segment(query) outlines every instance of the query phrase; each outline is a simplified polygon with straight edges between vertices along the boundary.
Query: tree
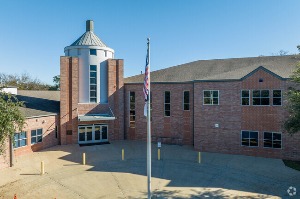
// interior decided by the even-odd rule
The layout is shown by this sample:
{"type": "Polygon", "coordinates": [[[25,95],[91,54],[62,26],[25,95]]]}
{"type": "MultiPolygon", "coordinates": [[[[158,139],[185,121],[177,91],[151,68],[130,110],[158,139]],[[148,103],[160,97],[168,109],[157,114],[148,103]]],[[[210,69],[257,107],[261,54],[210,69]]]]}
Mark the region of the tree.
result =
{"type": "Polygon", "coordinates": [[[60,90],[60,75],[57,75],[53,77],[53,82],[55,86],[57,89],[55,90],[60,90]]]}
{"type": "Polygon", "coordinates": [[[25,120],[25,119],[19,108],[19,107],[24,106],[22,102],[18,101],[16,97],[10,94],[5,93],[1,91],[0,92],[0,144],[0,155],[4,153],[5,152],[7,140],[9,139],[13,140],[14,136],[14,133],[22,130],[24,126],[25,120]]]}
{"type": "Polygon", "coordinates": [[[293,86],[289,88],[288,92],[287,93],[287,97],[288,103],[287,108],[290,114],[287,120],[285,121],[284,126],[284,127],[288,133],[292,134],[296,133],[300,131],[300,64],[299,62],[295,71],[294,71],[292,76],[291,77],[291,81],[293,84],[293,86]]]}
{"type": "Polygon", "coordinates": [[[51,86],[47,84],[43,83],[38,79],[36,78],[32,78],[28,73],[24,73],[20,75],[14,74],[8,74],[0,73],[0,85],[7,86],[15,86],[19,88],[21,90],[49,90],[51,86]]]}

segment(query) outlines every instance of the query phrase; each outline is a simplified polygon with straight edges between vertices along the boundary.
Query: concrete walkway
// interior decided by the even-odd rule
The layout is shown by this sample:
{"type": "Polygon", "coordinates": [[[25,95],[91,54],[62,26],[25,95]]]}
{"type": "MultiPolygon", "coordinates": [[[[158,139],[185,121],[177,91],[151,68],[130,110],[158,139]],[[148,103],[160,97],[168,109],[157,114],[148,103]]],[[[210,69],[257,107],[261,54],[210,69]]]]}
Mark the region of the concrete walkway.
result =
{"type": "MultiPolygon", "coordinates": [[[[110,143],[112,144],[81,147],[77,145],[57,146],[43,151],[20,157],[16,161],[15,167],[6,169],[0,171],[0,198],[12,199],[15,193],[21,199],[49,198],[66,199],[127,198],[146,198],[147,194],[146,157],[146,143],[133,141],[119,141],[110,143]],[[40,175],[40,161],[45,161],[45,175],[40,175]],[[81,165],[83,151],[87,155],[87,165],[81,165]],[[125,160],[121,161],[121,148],[125,148],[125,160]]],[[[300,198],[300,172],[286,167],[281,160],[243,156],[208,153],[202,153],[202,164],[197,164],[197,153],[190,146],[162,145],[162,158],[159,162],[157,158],[157,146],[152,145],[152,182],[153,198],[255,198],[300,198]],[[297,187],[299,193],[293,197],[288,196],[287,189],[291,186],[297,187]]]]}

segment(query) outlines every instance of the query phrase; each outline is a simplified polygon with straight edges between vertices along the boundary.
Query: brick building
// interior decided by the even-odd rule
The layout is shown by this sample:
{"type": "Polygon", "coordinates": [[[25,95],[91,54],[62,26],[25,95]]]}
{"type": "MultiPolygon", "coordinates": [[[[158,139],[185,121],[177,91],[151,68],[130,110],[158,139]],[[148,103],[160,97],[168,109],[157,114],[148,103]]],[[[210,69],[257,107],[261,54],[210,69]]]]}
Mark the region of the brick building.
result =
{"type": "MultiPolygon", "coordinates": [[[[300,59],[299,55],[271,56],[197,61],[156,71],[151,72],[152,141],[170,144],[193,145],[196,150],[211,152],[237,154],[296,160],[300,160],[300,133],[290,137],[282,127],[284,121],[288,114],[284,107],[286,104],[285,93],[290,85],[289,78],[300,59]]],[[[95,35],[93,21],[88,20],[86,26],[86,32],[73,43],[64,49],[65,55],[60,58],[60,68],[61,84],[60,91],[19,91],[18,96],[21,101],[25,101],[26,108],[21,108],[26,117],[27,124],[23,132],[16,132],[14,153],[16,156],[60,144],[91,144],[125,139],[134,140],[146,140],[146,119],[143,114],[144,102],[142,90],[144,74],[123,78],[124,64],[122,59],[114,59],[114,50],[110,48],[95,35]]],[[[0,157],[0,168],[9,165],[9,160],[12,153],[9,149],[6,155],[0,157]]]]}

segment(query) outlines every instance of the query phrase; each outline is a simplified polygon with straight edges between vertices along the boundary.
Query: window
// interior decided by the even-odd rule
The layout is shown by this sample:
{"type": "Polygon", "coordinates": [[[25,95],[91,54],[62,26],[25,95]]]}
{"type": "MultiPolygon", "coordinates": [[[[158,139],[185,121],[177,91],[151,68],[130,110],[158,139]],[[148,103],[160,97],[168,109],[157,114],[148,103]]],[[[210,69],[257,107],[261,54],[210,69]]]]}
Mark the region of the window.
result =
{"type": "Polygon", "coordinates": [[[165,95],[164,106],[164,115],[165,117],[169,117],[170,115],[170,91],[165,91],[165,95]]]}
{"type": "Polygon", "coordinates": [[[209,90],[211,91],[206,90],[202,91],[204,92],[203,99],[203,104],[206,105],[218,105],[219,103],[219,91],[215,90],[209,90]]]}
{"type": "Polygon", "coordinates": [[[252,93],[252,104],[255,105],[259,106],[262,105],[270,105],[269,98],[270,98],[269,94],[269,90],[253,90],[252,93]]]}
{"type": "Polygon", "coordinates": [[[248,146],[253,147],[258,146],[258,132],[256,131],[242,131],[242,133],[241,138],[242,146],[248,146]]]}
{"type": "Polygon", "coordinates": [[[95,103],[97,102],[97,66],[95,65],[90,65],[90,102],[95,103]]]}
{"type": "Polygon", "coordinates": [[[269,148],[283,148],[281,147],[282,145],[282,134],[280,133],[268,132],[264,132],[264,147],[269,148]]]}
{"type": "Polygon", "coordinates": [[[281,106],[282,104],[282,97],[281,90],[273,90],[273,105],[277,106],[281,106]]]}
{"type": "Polygon", "coordinates": [[[37,129],[35,130],[31,130],[31,144],[35,144],[41,142],[42,142],[42,129],[37,129]]]}
{"type": "Polygon", "coordinates": [[[55,126],[55,138],[58,138],[58,126],[55,126]]]}
{"type": "Polygon", "coordinates": [[[183,105],[183,109],[186,110],[190,110],[190,102],[188,101],[190,101],[189,97],[190,99],[189,95],[189,91],[184,91],[184,95],[183,100],[184,100],[183,105]]]}
{"type": "Polygon", "coordinates": [[[135,92],[130,92],[130,126],[128,127],[132,128],[135,128],[135,92]]]}
{"type": "Polygon", "coordinates": [[[95,49],[90,49],[90,55],[97,55],[97,50],[95,49]]]}
{"type": "Polygon", "coordinates": [[[250,91],[248,90],[242,90],[241,93],[241,104],[244,106],[250,105],[250,91]]]}
{"type": "Polygon", "coordinates": [[[14,144],[15,142],[14,148],[17,148],[22,147],[27,145],[27,133],[25,132],[21,132],[19,133],[15,133],[14,136],[14,144]]]}

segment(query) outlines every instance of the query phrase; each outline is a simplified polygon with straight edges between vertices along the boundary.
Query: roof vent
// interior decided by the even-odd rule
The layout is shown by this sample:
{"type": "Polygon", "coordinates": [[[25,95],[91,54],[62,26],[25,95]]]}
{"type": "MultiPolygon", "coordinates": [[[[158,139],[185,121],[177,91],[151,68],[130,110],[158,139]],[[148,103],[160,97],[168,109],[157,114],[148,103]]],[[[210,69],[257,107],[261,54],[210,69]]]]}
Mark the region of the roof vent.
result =
{"type": "Polygon", "coordinates": [[[86,23],[86,31],[92,31],[93,33],[94,29],[94,24],[93,20],[87,20],[86,23]]]}

